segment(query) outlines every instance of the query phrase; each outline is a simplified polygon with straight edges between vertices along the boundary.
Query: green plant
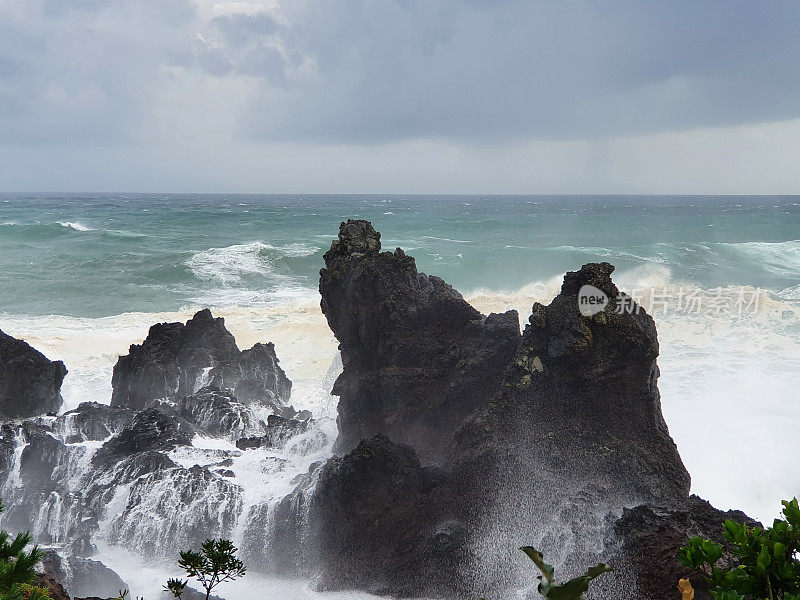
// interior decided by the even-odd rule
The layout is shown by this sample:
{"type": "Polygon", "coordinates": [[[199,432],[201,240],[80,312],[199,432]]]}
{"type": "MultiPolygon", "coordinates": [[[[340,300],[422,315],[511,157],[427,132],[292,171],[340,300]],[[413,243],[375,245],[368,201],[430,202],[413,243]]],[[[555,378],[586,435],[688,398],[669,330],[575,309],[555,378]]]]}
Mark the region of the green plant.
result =
{"type": "Polygon", "coordinates": [[[201,552],[191,551],[182,551],[180,555],[179,566],[184,569],[189,577],[196,578],[206,591],[206,600],[210,597],[211,591],[219,584],[227,581],[231,581],[245,575],[246,569],[242,561],[235,556],[237,549],[231,541],[223,539],[208,539],[201,545],[201,552]]]}
{"type": "Polygon", "coordinates": [[[164,588],[164,590],[170,592],[176,599],[180,600],[183,593],[189,581],[182,581],[176,578],[170,578],[164,588]]]}
{"type": "MultiPolygon", "coordinates": [[[[29,532],[19,534],[12,540],[8,532],[0,531],[0,600],[42,600],[49,597],[43,590],[32,585],[36,578],[36,565],[43,559],[43,554],[36,545],[29,551],[25,551],[31,542],[31,536],[29,532]]],[[[4,506],[0,501],[0,513],[4,512],[4,506]]]]}
{"type": "Polygon", "coordinates": [[[698,537],[692,538],[679,552],[679,560],[683,565],[698,571],[706,577],[712,596],[717,600],[800,600],[800,509],[797,498],[790,501],[782,501],[784,519],[775,519],[771,528],[752,527],[726,520],[723,526],[723,534],[730,543],[727,550],[735,558],[736,564],[729,566],[720,563],[725,549],[718,543],[698,537]]]}
{"type": "Polygon", "coordinates": [[[590,581],[603,574],[613,570],[609,565],[602,563],[588,569],[586,574],[574,578],[562,584],[554,584],[554,567],[544,562],[542,553],[529,546],[520,548],[536,565],[541,571],[543,575],[538,577],[539,581],[538,590],[541,595],[551,600],[583,600],[583,595],[589,588],[590,581]]]}

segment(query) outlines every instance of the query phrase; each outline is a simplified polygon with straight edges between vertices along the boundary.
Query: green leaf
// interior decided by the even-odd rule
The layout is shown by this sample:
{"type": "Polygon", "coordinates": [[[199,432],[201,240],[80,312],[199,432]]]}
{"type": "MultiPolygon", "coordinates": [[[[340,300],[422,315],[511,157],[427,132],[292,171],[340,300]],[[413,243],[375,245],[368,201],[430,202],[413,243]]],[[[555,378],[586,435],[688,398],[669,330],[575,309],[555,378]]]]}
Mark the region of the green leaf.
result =
{"type": "Polygon", "coordinates": [[[525,546],[520,548],[536,565],[542,572],[548,584],[552,584],[554,580],[554,567],[544,562],[542,553],[530,546],[525,546]]]}
{"type": "Polygon", "coordinates": [[[722,557],[723,549],[721,545],[710,540],[704,540],[702,543],[702,548],[705,555],[705,562],[710,565],[714,564],[722,557]]]}
{"type": "Polygon", "coordinates": [[[586,575],[590,580],[595,578],[607,572],[613,571],[612,567],[604,563],[600,563],[595,566],[588,569],[586,575]]]}
{"type": "Polygon", "coordinates": [[[790,524],[796,527],[800,527],[800,506],[796,497],[789,501],[782,501],[783,507],[783,513],[790,524]]]}
{"type": "Polygon", "coordinates": [[[758,556],[757,563],[756,563],[758,571],[762,574],[765,574],[767,569],[772,562],[772,558],[769,553],[768,548],[764,546],[758,556]]]}

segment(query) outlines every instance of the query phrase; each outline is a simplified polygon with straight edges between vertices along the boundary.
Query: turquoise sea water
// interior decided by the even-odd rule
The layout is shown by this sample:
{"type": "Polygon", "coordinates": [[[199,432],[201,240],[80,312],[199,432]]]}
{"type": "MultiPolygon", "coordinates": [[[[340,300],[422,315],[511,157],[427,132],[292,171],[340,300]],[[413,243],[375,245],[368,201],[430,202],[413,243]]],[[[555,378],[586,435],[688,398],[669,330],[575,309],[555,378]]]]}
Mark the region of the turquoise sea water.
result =
{"type": "Polygon", "coordinates": [[[1,194],[0,199],[0,311],[15,314],[99,317],[137,311],[167,311],[190,305],[258,305],[313,292],[323,255],[343,218],[368,218],[383,233],[384,248],[400,246],[415,256],[421,270],[440,275],[462,291],[480,288],[512,291],[535,281],[544,281],[591,260],[609,260],[621,271],[651,266],[668,268],[673,279],[708,287],[723,285],[754,285],[782,294],[797,284],[800,271],[800,197],[543,197],[401,196],[45,195],[1,194]]]}
{"type": "Polygon", "coordinates": [[[780,498],[800,494],[800,265],[800,197],[585,197],[102,195],[13,194],[0,194],[0,329],[29,341],[52,358],[64,359],[70,372],[64,384],[65,410],[84,400],[109,401],[112,364],[157,321],[187,319],[198,307],[209,306],[226,320],[242,348],[258,341],[272,341],[295,387],[293,403],[322,415],[335,415],[335,401],[318,392],[337,347],[318,308],[317,280],[324,254],[345,218],[367,218],[382,232],[384,249],[402,246],[425,272],[443,277],[484,312],[518,308],[523,324],[534,301],[549,302],[558,291],[563,273],[590,261],[606,260],[616,265],[615,281],[626,290],[641,292],[646,309],[656,293],[673,298],[671,306],[651,311],[659,327],[662,406],[666,420],[693,479],[693,490],[722,507],[740,507],[763,519],[778,511],[780,498]],[[732,298],[744,291],[749,300],[758,292],[759,302],[740,311],[712,311],[713,299],[723,293],[732,298]],[[700,291],[705,309],[691,312],[674,303],[687,290],[700,291]]]}

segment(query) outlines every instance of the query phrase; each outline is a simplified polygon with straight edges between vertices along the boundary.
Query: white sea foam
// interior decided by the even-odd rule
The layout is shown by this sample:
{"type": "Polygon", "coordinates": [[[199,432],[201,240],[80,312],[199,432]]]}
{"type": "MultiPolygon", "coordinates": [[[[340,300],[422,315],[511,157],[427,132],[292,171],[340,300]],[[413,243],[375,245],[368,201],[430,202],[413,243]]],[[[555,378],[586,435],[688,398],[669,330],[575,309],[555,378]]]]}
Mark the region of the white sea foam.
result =
{"type": "Polygon", "coordinates": [[[319,251],[318,247],[301,243],[295,243],[282,246],[275,246],[258,241],[249,243],[217,248],[213,248],[195,253],[187,262],[194,275],[202,280],[220,281],[223,285],[238,283],[245,275],[275,275],[275,262],[283,258],[295,258],[309,256],[319,251]]]}
{"type": "MultiPolygon", "coordinates": [[[[800,383],[800,304],[788,294],[760,294],[757,310],[747,309],[741,315],[701,311],[697,314],[676,308],[680,290],[697,289],[689,283],[673,280],[668,269],[658,266],[617,273],[614,280],[622,290],[635,291],[646,310],[654,303],[653,317],[656,321],[661,349],[659,360],[661,375],[659,382],[664,416],[692,479],[692,490],[721,508],[739,508],[768,523],[780,510],[779,500],[800,494],[800,474],[795,467],[800,451],[800,413],[796,401],[800,383]],[[664,294],[673,298],[665,311],[661,301],[664,294]]],[[[524,325],[534,302],[549,303],[560,289],[561,276],[535,283],[507,293],[483,289],[464,294],[481,312],[498,312],[517,308],[524,325]]],[[[742,290],[748,299],[756,288],[730,286],[712,290],[698,290],[704,306],[721,294],[736,296],[742,290]]]]}
{"type": "Polygon", "coordinates": [[[800,270],[800,239],[781,242],[758,242],[754,241],[737,243],[719,243],[719,247],[729,249],[735,253],[751,260],[769,272],[781,275],[796,275],[800,270]]]}
{"type": "MultiPolygon", "coordinates": [[[[58,315],[34,316],[0,314],[0,328],[10,335],[24,339],[51,359],[64,361],[69,371],[62,388],[64,399],[63,411],[73,409],[82,401],[111,402],[111,373],[118,356],[126,354],[131,343],[141,343],[154,323],[165,322],[184,322],[203,306],[191,306],[172,312],[150,313],[130,313],[100,318],[82,318],[58,315]]],[[[224,317],[228,328],[234,335],[240,348],[249,348],[258,342],[274,341],[282,365],[294,383],[293,402],[298,409],[308,408],[316,413],[321,409],[318,385],[336,354],[336,343],[319,308],[319,296],[297,295],[278,304],[247,307],[233,306],[213,308],[214,315],[224,317]]]]}
{"type": "Polygon", "coordinates": [[[63,227],[68,228],[76,231],[83,232],[91,231],[94,229],[87,226],[77,221],[73,222],[67,221],[58,223],[63,227]]]}
{"type": "MultiPolygon", "coordinates": [[[[653,311],[661,344],[659,384],[665,418],[693,480],[693,490],[722,508],[738,507],[761,519],[769,519],[778,512],[778,499],[795,495],[800,491],[800,476],[794,463],[800,454],[800,415],[796,400],[800,382],[800,305],[791,288],[778,294],[761,295],[757,311],[720,319],[673,309],[653,311]]],[[[192,306],[172,313],[132,313],[96,319],[57,316],[35,317],[0,315],[3,331],[27,340],[51,358],[64,360],[70,372],[64,382],[65,411],[84,401],[110,402],[111,371],[119,355],[127,353],[128,344],[142,342],[153,322],[186,321],[200,307],[192,306]]],[[[321,383],[336,353],[337,345],[320,310],[318,296],[304,289],[270,305],[214,307],[214,315],[223,316],[241,348],[250,348],[255,342],[274,341],[281,364],[294,384],[292,402],[297,409],[310,409],[316,417],[333,423],[336,402],[327,394],[332,380],[321,383]]],[[[534,302],[549,303],[561,289],[561,274],[511,291],[480,289],[465,293],[465,298],[485,313],[517,309],[524,325],[534,302]]],[[[648,309],[652,300],[649,289],[675,296],[688,283],[675,280],[667,268],[658,266],[615,273],[615,281],[623,290],[641,289],[641,304],[648,309]]],[[[702,298],[712,298],[718,290],[699,290],[702,298]]],[[[244,478],[249,471],[246,463],[237,463],[244,478]]],[[[740,288],[722,288],[735,293],[740,288]]]]}

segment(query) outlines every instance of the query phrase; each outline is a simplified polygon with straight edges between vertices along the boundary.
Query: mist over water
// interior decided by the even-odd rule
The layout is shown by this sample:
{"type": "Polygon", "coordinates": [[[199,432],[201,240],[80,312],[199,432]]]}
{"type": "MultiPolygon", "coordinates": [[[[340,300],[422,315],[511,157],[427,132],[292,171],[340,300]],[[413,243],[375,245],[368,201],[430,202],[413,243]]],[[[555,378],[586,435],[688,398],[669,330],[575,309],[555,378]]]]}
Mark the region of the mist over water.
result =
{"type": "MultiPolygon", "coordinates": [[[[199,306],[224,317],[240,348],[271,340],[293,385],[292,405],[311,410],[332,439],[335,434],[335,399],[329,396],[326,377],[337,347],[319,307],[317,275],[341,219],[368,218],[383,235],[384,250],[399,246],[416,258],[419,270],[443,277],[484,313],[517,308],[523,326],[534,301],[547,303],[558,293],[563,273],[587,262],[606,260],[616,265],[616,285],[638,296],[656,319],[661,346],[659,383],[664,416],[692,478],[692,490],[721,508],[740,508],[762,520],[777,515],[780,499],[800,494],[800,402],[800,197],[657,197],[183,196],[112,195],[80,196],[0,194],[0,329],[32,344],[53,359],[63,359],[70,371],[63,386],[64,412],[84,401],[110,402],[112,366],[131,343],[141,343],[153,322],[187,320],[199,306]],[[740,312],[710,310],[715,297],[757,293],[758,304],[740,312]],[[698,290],[705,303],[697,313],[677,307],[675,298],[688,290],[698,290]]],[[[247,482],[244,503],[262,500],[247,494],[285,494],[292,476],[330,450],[330,439],[309,453],[298,452],[289,457],[292,468],[267,480],[247,462],[236,463],[237,479],[247,482]]],[[[286,585],[248,575],[235,589],[241,599],[273,586],[293,598],[313,597],[306,583],[286,585]]],[[[124,572],[131,559],[105,546],[109,566],[124,572]]],[[[187,464],[201,460],[200,453],[172,458],[187,464]]],[[[168,570],[151,565],[161,580],[168,570]]],[[[196,440],[201,449],[212,441],[196,440]]]]}

